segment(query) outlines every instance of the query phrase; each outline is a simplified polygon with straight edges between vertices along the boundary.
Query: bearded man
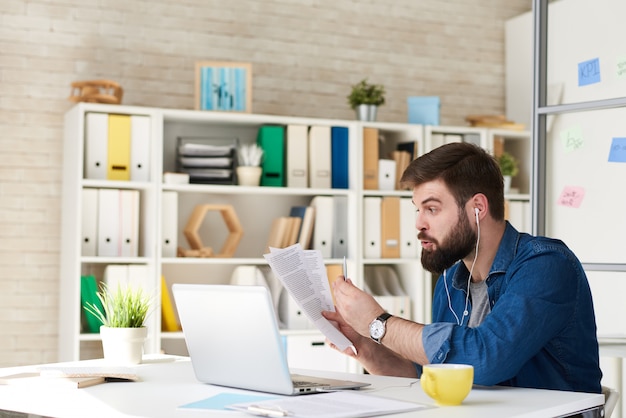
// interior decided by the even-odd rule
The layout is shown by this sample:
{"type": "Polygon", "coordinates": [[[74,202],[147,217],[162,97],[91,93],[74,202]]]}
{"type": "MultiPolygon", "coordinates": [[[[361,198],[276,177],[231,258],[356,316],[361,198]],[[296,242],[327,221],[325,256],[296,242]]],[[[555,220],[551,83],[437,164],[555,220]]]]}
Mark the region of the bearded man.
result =
{"type": "Polygon", "coordinates": [[[337,312],[324,312],[325,317],[337,323],[340,329],[355,345],[357,353],[350,351],[344,353],[356,358],[369,373],[419,378],[422,365],[434,363],[462,363],[474,366],[474,384],[497,385],[601,393],[601,378],[595,317],[590,288],[581,263],[562,241],[518,232],[504,217],[503,178],[496,160],[480,147],[465,143],[452,143],[440,147],[414,160],[404,172],[401,181],[413,190],[412,199],[417,212],[415,228],[422,248],[421,261],[425,269],[439,275],[433,297],[432,323],[426,325],[390,315],[370,296],[340,276],[332,283],[337,312]]]}

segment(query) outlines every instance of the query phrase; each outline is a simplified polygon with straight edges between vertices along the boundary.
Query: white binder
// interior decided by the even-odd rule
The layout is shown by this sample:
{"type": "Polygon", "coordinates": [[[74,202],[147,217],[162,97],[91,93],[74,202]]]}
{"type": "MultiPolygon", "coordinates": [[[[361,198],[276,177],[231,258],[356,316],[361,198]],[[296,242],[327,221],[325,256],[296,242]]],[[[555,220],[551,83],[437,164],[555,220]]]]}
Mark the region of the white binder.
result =
{"type": "Polygon", "coordinates": [[[364,235],[364,248],[363,252],[365,258],[370,259],[381,258],[381,208],[382,198],[375,196],[369,196],[363,198],[364,223],[363,227],[364,235]]]}
{"type": "Polygon", "coordinates": [[[308,187],[309,178],[308,163],[308,126],[304,125],[287,125],[286,136],[286,155],[287,187],[300,187],[304,188],[308,187]]]}
{"type": "Polygon", "coordinates": [[[315,217],[313,239],[312,238],[313,243],[312,248],[321,251],[322,256],[325,258],[332,258],[333,229],[334,225],[334,198],[331,196],[315,196],[311,201],[310,205],[315,208],[315,217]]]}
{"type": "Polygon", "coordinates": [[[235,267],[231,276],[230,284],[235,285],[249,285],[264,286],[269,288],[269,286],[262,271],[256,266],[246,265],[242,265],[235,267]]]}
{"type": "Polygon", "coordinates": [[[112,264],[106,266],[104,272],[104,282],[110,292],[116,292],[118,286],[123,289],[127,287],[129,282],[128,273],[128,265],[122,265],[112,264]]]}
{"type": "Polygon", "coordinates": [[[108,141],[108,114],[104,113],[90,113],[86,113],[85,134],[85,157],[84,176],[88,179],[100,179],[105,180],[107,177],[108,141]]]}
{"type": "Polygon", "coordinates": [[[459,134],[445,134],[444,137],[444,143],[446,144],[463,142],[463,136],[459,134]]]}
{"type": "Polygon", "coordinates": [[[300,308],[296,302],[284,287],[281,289],[278,304],[278,311],[279,319],[283,327],[290,330],[299,329],[310,329],[315,328],[308,319],[304,312],[300,308]]]}
{"type": "Polygon", "coordinates": [[[97,237],[98,235],[97,255],[103,257],[114,257],[119,256],[120,252],[119,245],[120,235],[120,191],[117,189],[99,189],[98,204],[98,226],[97,237]]]}
{"type": "Polygon", "coordinates": [[[120,190],[120,233],[119,256],[128,257],[138,257],[139,219],[139,203],[140,195],[138,190],[120,190]]]}
{"type": "Polygon", "coordinates": [[[411,299],[406,293],[402,286],[395,270],[390,266],[383,265],[379,266],[374,266],[376,278],[378,276],[378,281],[384,284],[388,293],[393,297],[392,310],[393,308],[392,314],[407,319],[411,319],[411,299]]]}
{"type": "Polygon", "coordinates": [[[311,188],[331,188],[331,128],[328,126],[311,126],[309,133],[309,175],[310,179],[309,183],[311,188]]]}
{"type": "Polygon", "coordinates": [[[405,197],[400,198],[400,258],[413,259],[418,258],[418,247],[417,232],[415,224],[416,220],[416,214],[415,207],[412,202],[411,198],[405,197]]]}
{"type": "Polygon", "coordinates": [[[161,251],[162,257],[176,257],[178,244],[177,242],[178,236],[178,194],[174,191],[162,191],[162,206],[161,223],[162,227],[161,231],[162,235],[161,240],[161,251]]]}
{"type": "Polygon", "coordinates": [[[509,221],[518,231],[523,232],[530,232],[531,228],[530,214],[531,210],[529,202],[522,201],[518,201],[510,200],[508,203],[508,215],[509,221]]]}
{"type": "Polygon", "coordinates": [[[331,253],[333,258],[343,258],[344,256],[348,257],[348,230],[347,226],[348,222],[348,200],[347,196],[341,195],[333,196],[334,205],[333,228],[333,239],[331,253]]]}
{"type": "Polygon", "coordinates": [[[384,282],[381,281],[374,266],[366,266],[364,270],[364,279],[366,286],[366,291],[370,293],[378,303],[382,306],[384,310],[395,316],[395,302],[394,297],[390,294],[385,286],[384,282]]]}
{"type": "Polygon", "coordinates": [[[378,163],[379,163],[379,190],[391,191],[395,190],[396,176],[396,163],[394,160],[386,159],[380,159],[378,163]]]}
{"type": "Polygon", "coordinates": [[[131,118],[131,148],[130,181],[150,181],[150,117],[134,115],[131,118]]]}
{"type": "Polygon", "coordinates": [[[96,256],[97,252],[97,235],[98,213],[98,189],[89,189],[87,188],[82,190],[82,212],[81,217],[82,221],[81,230],[81,255],[86,257],[91,256],[96,256]]]}
{"type": "Polygon", "coordinates": [[[154,294],[154,287],[150,275],[150,268],[146,265],[136,264],[127,265],[127,284],[135,290],[141,288],[145,296],[149,296],[154,294]]]}

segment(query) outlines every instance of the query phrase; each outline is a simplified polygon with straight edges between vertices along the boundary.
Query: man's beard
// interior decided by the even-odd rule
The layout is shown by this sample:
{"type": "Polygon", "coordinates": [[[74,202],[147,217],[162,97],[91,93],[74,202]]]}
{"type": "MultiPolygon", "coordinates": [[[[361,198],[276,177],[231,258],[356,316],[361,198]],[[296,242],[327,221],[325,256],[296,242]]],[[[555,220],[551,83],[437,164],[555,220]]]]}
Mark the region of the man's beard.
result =
{"type": "Polygon", "coordinates": [[[418,233],[418,239],[432,242],[437,248],[433,250],[426,250],[422,247],[421,261],[424,268],[432,273],[440,274],[459,260],[463,259],[474,250],[477,237],[476,233],[471,228],[469,221],[463,212],[461,212],[457,223],[453,230],[447,236],[442,244],[422,232],[418,233]]]}

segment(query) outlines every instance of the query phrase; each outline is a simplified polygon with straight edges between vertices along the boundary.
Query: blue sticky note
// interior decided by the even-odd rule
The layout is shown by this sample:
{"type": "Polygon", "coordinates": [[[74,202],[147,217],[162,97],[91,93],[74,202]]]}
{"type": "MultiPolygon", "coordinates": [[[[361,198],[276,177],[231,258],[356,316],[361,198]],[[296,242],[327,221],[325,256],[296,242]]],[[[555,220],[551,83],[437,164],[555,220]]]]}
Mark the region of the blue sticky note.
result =
{"type": "Polygon", "coordinates": [[[408,122],[412,124],[433,125],[439,125],[440,113],[440,98],[437,96],[414,96],[407,99],[408,105],[408,122]]]}
{"type": "Polygon", "coordinates": [[[600,73],[600,63],[599,58],[595,58],[578,64],[578,86],[584,86],[601,82],[600,73]]]}
{"type": "Polygon", "coordinates": [[[626,163],[626,138],[621,138],[614,138],[613,137],[608,160],[610,162],[617,162],[626,163]]]}
{"type": "Polygon", "coordinates": [[[221,410],[225,410],[227,406],[237,403],[250,402],[255,402],[274,399],[277,397],[273,396],[264,396],[229,393],[220,393],[220,394],[198,401],[180,406],[180,408],[191,409],[202,409],[221,410]]]}

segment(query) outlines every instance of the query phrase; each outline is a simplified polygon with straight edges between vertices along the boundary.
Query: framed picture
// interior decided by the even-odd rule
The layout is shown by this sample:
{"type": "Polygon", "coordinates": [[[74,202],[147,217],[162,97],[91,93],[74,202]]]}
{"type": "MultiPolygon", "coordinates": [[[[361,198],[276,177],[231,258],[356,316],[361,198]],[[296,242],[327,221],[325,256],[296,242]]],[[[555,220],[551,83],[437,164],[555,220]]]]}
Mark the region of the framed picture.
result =
{"type": "Polygon", "coordinates": [[[252,67],[250,63],[202,61],[196,63],[195,80],[195,110],[227,111],[251,113],[252,99],[252,67]]]}

